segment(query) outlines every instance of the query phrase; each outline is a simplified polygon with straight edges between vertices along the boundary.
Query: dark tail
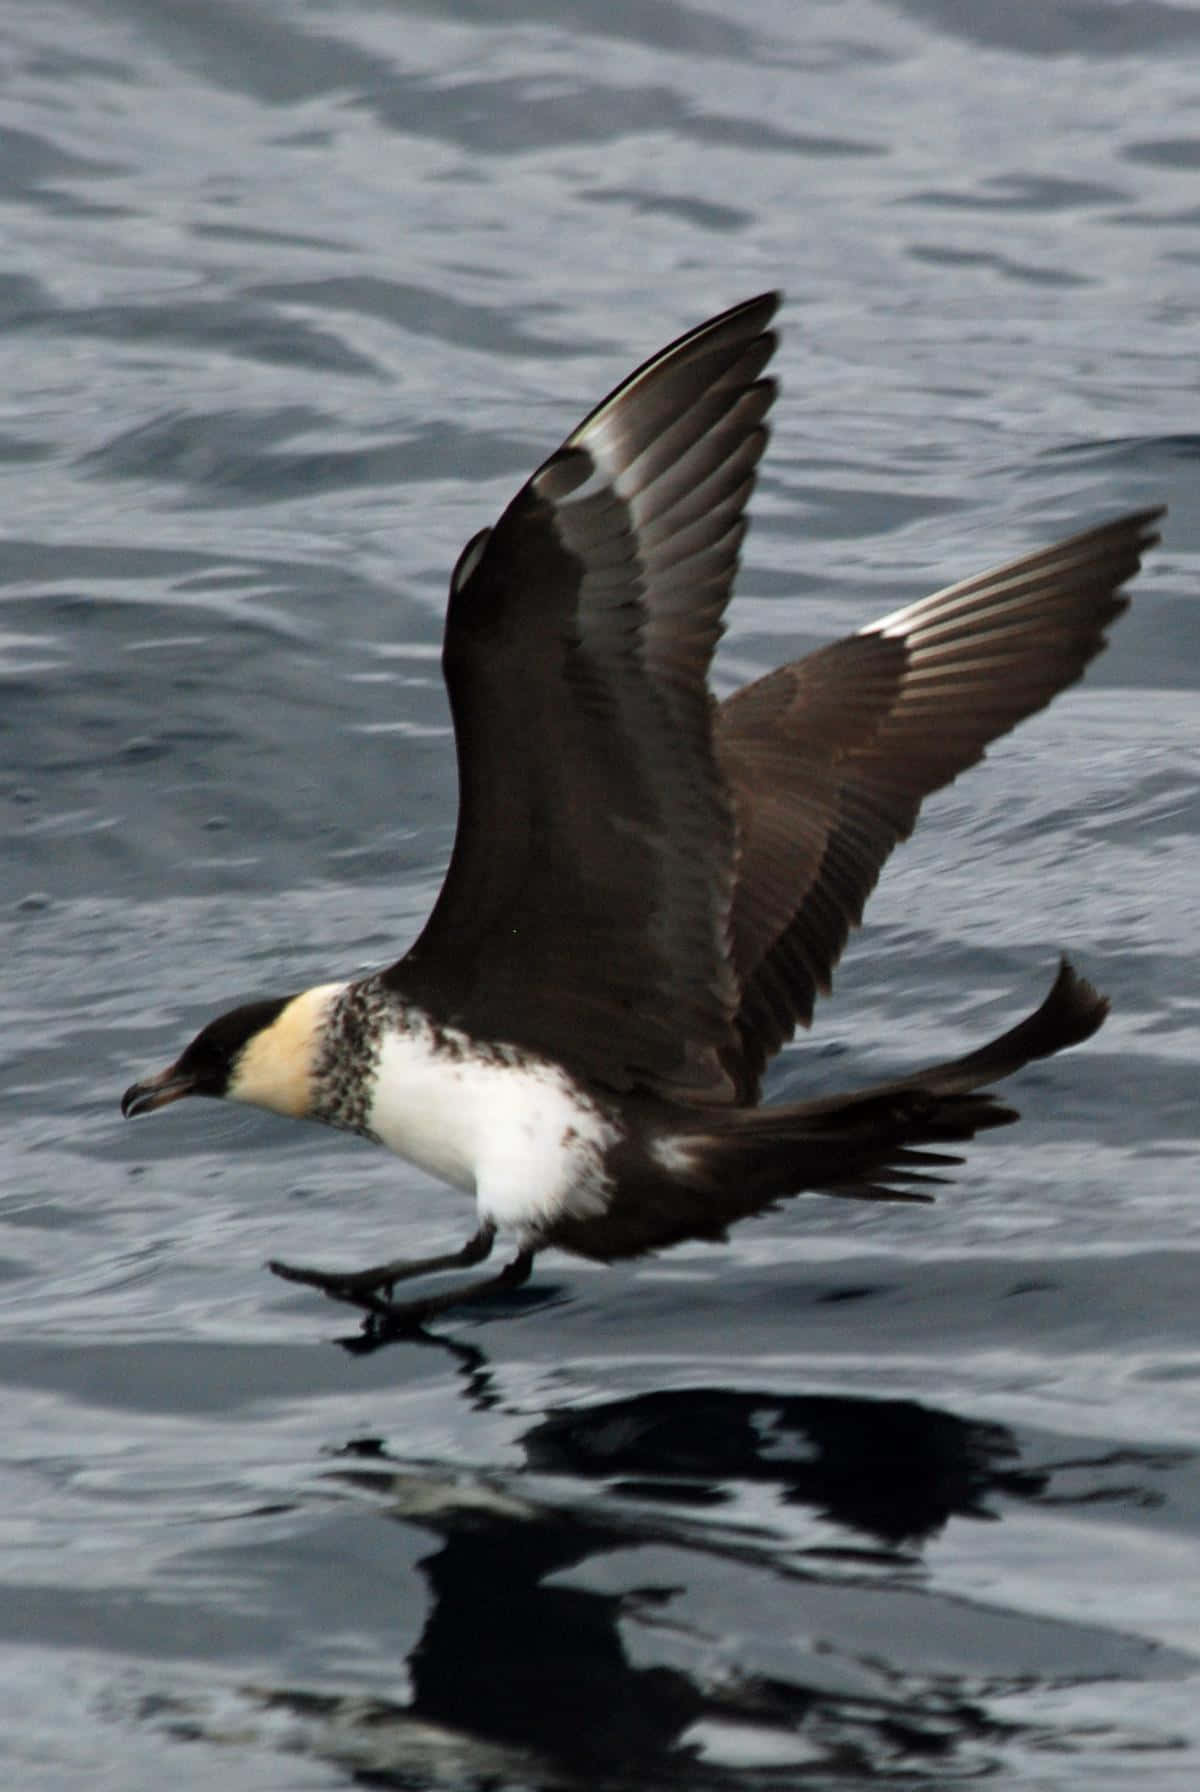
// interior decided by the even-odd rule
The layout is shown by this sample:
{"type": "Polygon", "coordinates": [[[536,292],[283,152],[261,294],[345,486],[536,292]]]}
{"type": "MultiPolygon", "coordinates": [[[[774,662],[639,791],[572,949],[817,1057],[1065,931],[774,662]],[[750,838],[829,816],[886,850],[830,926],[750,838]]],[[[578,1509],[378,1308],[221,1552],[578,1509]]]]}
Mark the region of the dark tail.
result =
{"type": "Polygon", "coordinates": [[[1097,1031],[1108,1012],[1108,1002],[1064,960],[1052,988],[1038,1009],[1004,1034],[970,1054],[852,1095],[731,1113],[718,1130],[710,1126],[697,1142],[719,1227],[803,1189],[862,1200],[931,1201],[927,1186],[948,1180],[936,1172],[964,1160],[937,1147],[969,1140],[978,1132],[1015,1121],[1018,1113],[987,1091],[987,1086],[1029,1063],[1081,1042],[1097,1031]]]}

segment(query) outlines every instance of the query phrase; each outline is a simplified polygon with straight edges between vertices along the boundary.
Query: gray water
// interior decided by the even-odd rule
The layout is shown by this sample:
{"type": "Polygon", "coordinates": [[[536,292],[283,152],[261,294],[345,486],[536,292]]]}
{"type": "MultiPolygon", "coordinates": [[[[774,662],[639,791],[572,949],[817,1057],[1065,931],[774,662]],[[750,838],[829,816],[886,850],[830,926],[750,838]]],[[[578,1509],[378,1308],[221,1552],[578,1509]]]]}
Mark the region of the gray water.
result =
{"type": "Polygon", "coordinates": [[[978,1776],[1036,1789],[1200,1784],[1200,1221],[1197,1184],[1200,628],[1200,5],[1152,0],[963,0],[426,4],[269,0],[4,0],[0,8],[0,526],[4,1021],[0,1179],[0,1775],[17,1788],[430,1788],[943,1786],[978,1776]],[[355,1354],[353,1317],[264,1273],[268,1255],[350,1264],[444,1248],[466,1235],[470,1208],[396,1161],[342,1138],[199,1102],[127,1127],[118,1094],[224,1005],[385,963],[412,937],[437,886],[454,825],[454,766],[436,654],[447,575],[459,548],[590,405],[640,358],[710,312],[770,285],[785,286],[780,402],[719,675],[723,688],[938,585],[1131,506],[1169,501],[1168,525],[1108,653],[1078,688],[937,801],[889,868],[813,1033],[779,1061],[776,1094],[898,1069],[978,1043],[1034,1004],[1063,948],[1114,1000],[1100,1037],[1013,1082],[1023,1124],[979,1145],[936,1209],[890,1211],[800,1200],[710,1246],[607,1271],[548,1253],[519,1296],[439,1322],[440,1342],[355,1354]]]}

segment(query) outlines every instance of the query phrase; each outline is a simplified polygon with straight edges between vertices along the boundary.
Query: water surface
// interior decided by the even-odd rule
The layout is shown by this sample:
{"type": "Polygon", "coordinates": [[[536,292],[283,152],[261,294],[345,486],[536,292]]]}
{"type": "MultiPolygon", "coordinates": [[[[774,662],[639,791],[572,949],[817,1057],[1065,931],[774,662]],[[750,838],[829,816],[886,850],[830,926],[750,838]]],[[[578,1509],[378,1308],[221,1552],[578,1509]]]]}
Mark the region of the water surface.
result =
{"type": "Polygon", "coordinates": [[[1200,639],[1196,301],[1200,256],[1200,7],[1146,4],[715,6],[701,0],[471,6],[12,0],[2,7],[0,561],[3,1026],[0,1362],[6,1424],[0,1483],[0,1757],[12,1785],[201,1788],[944,1785],[982,1774],[1037,1788],[1194,1787],[1200,1738],[1200,1346],[1196,1329],[1200,639]],[[447,574],[461,546],[590,405],[641,357],[708,313],[771,285],[785,287],[780,403],[719,675],[722,688],[940,584],[1119,510],[1166,500],[1172,514],[1110,651],[1075,690],[934,803],[885,876],[815,1032],[779,1060],[776,1094],[911,1066],[981,1041],[1033,1004],[1064,947],[1114,1001],[1102,1035],[1013,1083],[1024,1124],[984,1142],[934,1211],[798,1202],[707,1246],[608,1271],[547,1253],[527,1291],[440,1325],[441,1344],[352,1353],[353,1320],[264,1274],[268,1255],[352,1263],[443,1248],[465,1234],[470,1210],[399,1164],[346,1139],[196,1102],[133,1129],[118,1119],[118,1093],[219,1007],[386,962],[413,936],[437,886],[454,826],[455,772],[436,655],[447,574]]]}

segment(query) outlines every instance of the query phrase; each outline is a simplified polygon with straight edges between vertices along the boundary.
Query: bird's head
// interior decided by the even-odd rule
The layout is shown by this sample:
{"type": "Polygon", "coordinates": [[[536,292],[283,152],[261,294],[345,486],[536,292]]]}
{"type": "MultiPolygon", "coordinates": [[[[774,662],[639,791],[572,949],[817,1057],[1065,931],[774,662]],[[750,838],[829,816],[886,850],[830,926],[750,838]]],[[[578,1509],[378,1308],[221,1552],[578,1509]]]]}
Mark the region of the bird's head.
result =
{"type": "Polygon", "coordinates": [[[132,1085],[122,1097],[121,1110],[126,1117],[137,1117],[189,1095],[203,1095],[256,1105],[294,1118],[311,1113],[315,1074],[328,1007],[342,985],[326,985],[289,997],[264,1000],[240,1006],[210,1021],[167,1068],[132,1085]]]}

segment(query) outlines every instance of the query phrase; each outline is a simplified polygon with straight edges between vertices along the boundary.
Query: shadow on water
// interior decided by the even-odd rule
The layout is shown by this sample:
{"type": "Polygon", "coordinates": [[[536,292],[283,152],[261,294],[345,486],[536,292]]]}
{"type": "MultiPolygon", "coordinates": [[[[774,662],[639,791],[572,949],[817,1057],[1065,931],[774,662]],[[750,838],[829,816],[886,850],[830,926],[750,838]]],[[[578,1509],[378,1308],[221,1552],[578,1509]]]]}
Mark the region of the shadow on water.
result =
{"type": "MultiPolygon", "coordinates": [[[[973,1605],[931,1587],[921,1553],[952,1519],[997,1520],[996,1501],[1035,1503],[1048,1496],[1053,1470],[1022,1465],[1017,1440],[1005,1426],[962,1419],[914,1401],[704,1389],[656,1392],[548,1414],[519,1438],[525,1461],[509,1474],[460,1474],[400,1460],[378,1436],[347,1441],[324,1481],[367,1518],[431,1533],[437,1546],[415,1565],[425,1600],[425,1622],[395,1677],[408,1696],[342,1695],[260,1684],[248,1696],[272,1725],[286,1718],[288,1747],[339,1766],[357,1783],[394,1787],[747,1786],[921,1777],[921,1784],[995,1770],[1029,1727],[996,1711],[1013,1689],[1171,1675],[1182,1666],[1151,1646],[1098,1628],[973,1605]]],[[[471,1399],[486,1391],[486,1361],[459,1352],[471,1399]]],[[[396,1585],[397,1656],[400,1614],[417,1596],[396,1585]]],[[[1046,1746],[1069,1750],[1072,1736],[1060,1724],[1046,1746]]]]}
{"type": "MultiPolygon", "coordinates": [[[[464,1373],[465,1390],[471,1403],[480,1410],[494,1403],[486,1356],[478,1347],[418,1323],[392,1324],[368,1313],[362,1320],[357,1331],[337,1337],[336,1341],[350,1356],[367,1356],[395,1346],[416,1346],[445,1351],[459,1363],[464,1373]]],[[[473,1311],[486,1319],[549,1308],[559,1304],[565,1297],[553,1284],[542,1283],[488,1292],[482,1305],[473,1311]]]]}

